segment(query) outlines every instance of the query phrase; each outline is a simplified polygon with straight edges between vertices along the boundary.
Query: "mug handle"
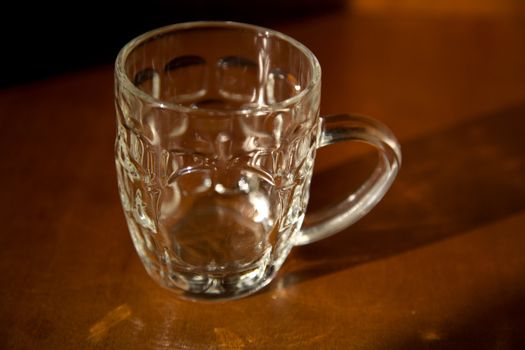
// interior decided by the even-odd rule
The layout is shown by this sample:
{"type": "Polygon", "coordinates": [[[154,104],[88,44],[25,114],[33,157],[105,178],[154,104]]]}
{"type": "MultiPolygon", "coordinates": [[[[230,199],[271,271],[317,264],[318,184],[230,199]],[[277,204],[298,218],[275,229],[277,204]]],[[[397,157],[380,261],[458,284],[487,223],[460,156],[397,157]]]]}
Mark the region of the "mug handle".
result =
{"type": "Polygon", "coordinates": [[[344,229],[357,221],[369,212],[383,197],[391,185],[396,176],[401,165],[401,151],[399,143],[391,131],[384,125],[373,118],[355,115],[335,115],[331,116],[321,116],[321,133],[318,148],[344,141],[356,141],[366,143],[378,148],[379,160],[375,169],[368,179],[353,193],[349,195],[346,199],[334,206],[319,210],[307,215],[304,224],[294,245],[305,245],[328,237],[344,229]]]}

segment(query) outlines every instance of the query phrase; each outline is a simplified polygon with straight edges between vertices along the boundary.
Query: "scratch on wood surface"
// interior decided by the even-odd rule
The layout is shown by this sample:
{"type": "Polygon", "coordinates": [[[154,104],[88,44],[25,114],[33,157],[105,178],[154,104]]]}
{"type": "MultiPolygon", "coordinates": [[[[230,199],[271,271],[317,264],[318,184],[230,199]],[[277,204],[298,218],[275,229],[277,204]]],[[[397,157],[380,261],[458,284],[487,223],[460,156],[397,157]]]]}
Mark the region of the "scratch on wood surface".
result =
{"type": "Polygon", "coordinates": [[[284,347],[289,348],[302,348],[305,346],[309,347],[313,347],[315,343],[319,343],[325,338],[332,334],[335,328],[334,327],[320,334],[314,335],[310,337],[305,336],[304,332],[300,331],[288,334],[288,344],[284,347]]]}
{"type": "Polygon", "coordinates": [[[220,349],[236,350],[240,350],[245,348],[245,344],[241,337],[232,331],[225,328],[214,328],[214,330],[217,340],[219,348],[220,349]]]}
{"type": "Polygon", "coordinates": [[[421,333],[421,337],[424,341],[431,342],[437,341],[441,339],[441,337],[440,333],[436,330],[430,329],[432,330],[428,330],[421,333]]]}
{"type": "Polygon", "coordinates": [[[317,342],[328,336],[332,331],[330,331],[305,339],[305,345],[308,344],[312,344],[317,342]]]}
{"type": "Polygon", "coordinates": [[[96,343],[103,339],[107,333],[109,329],[110,329],[122,321],[128,318],[131,314],[131,310],[129,306],[125,304],[122,304],[109,312],[100,320],[93,325],[90,329],[88,339],[89,340],[96,343]]]}
{"type": "Polygon", "coordinates": [[[138,317],[134,317],[130,319],[131,323],[136,327],[134,328],[140,331],[144,328],[144,324],[142,320],[141,321],[138,317]]]}

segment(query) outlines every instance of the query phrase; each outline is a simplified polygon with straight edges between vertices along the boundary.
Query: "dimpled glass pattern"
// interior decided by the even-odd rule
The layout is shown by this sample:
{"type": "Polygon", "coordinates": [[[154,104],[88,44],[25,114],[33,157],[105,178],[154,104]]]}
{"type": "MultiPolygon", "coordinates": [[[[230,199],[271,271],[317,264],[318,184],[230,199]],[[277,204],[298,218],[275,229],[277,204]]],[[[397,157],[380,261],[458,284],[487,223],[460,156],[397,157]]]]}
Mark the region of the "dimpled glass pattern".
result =
{"type": "Polygon", "coordinates": [[[153,102],[117,83],[116,92],[117,125],[116,158],[119,191],[127,222],[135,247],[149,274],[162,285],[182,291],[188,295],[231,297],[262,287],[278,269],[288,254],[299,231],[305,214],[314,157],[319,135],[319,83],[296,101],[286,102],[303,91],[313,78],[313,69],[301,51],[284,41],[268,34],[256,36],[227,28],[214,31],[215,39],[230,44],[213,46],[197,44],[210,41],[206,28],[189,29],[171,33],[141,45],[128,54],[125,69],[131,82],[142,92],[156,98],[153,102]],[[170,108],[170,103],[177,103],[176,108],[170,108]]]}

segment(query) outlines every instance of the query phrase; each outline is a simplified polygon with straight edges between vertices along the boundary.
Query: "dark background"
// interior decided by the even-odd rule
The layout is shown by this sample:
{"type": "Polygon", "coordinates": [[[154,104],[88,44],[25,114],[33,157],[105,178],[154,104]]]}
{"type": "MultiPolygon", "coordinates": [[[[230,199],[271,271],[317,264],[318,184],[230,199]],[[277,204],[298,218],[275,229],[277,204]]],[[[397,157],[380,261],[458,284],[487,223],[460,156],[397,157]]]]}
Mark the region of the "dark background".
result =
{"type": "Polygon", "coordinates": [[[201,20],[229,20],[246,22],[268,26],[290,18],[314,15],[324,12],[340,10],[346,3],[341,0],[290,0],[224,1],[202,0],[182,1],[156,0],[134,4],[130,2],[118,4],[94,2],[66,2],[62,4],[52,4],[45,2],[33,4],[24,2],[15,5],[3,6],[1,26],[2,38],[0,88],[44,78],[94,65],[112,63],[120,48],[134,37],[148,30],[174,23],[201,20]]]}

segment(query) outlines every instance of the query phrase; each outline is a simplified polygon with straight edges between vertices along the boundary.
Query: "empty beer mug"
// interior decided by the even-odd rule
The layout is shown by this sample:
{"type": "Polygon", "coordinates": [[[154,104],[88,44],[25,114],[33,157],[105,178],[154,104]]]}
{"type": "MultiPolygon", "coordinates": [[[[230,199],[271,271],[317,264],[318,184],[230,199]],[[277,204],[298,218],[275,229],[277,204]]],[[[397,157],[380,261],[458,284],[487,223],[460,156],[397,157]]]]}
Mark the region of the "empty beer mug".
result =
{"type": "Polygon", "coordinates": [[[122,49],[116,61],[116,105],[117,115],[116,164],[120,197],[133,243],[149,275],[161,285],[191,299],[231,299],[253,293],[269,283],[282,265],[293,246],[308,244],[338,232],[363,216],[381,199],[395,178],[401,162],[400,146],[386,126],[370,118],[345,115],[327,117],[319,116],[321,69],[313,53],[296,40],[275,31],[251,25],[227,22],[196,22],[169,26],[146,33],[133,40],[122,49]],[[363,185],[338,205],[308,214],[308,223],[304,222],[316,149],[340,141],[360,141],[376,146],[380,156],[375,170],[363,185]]]}

